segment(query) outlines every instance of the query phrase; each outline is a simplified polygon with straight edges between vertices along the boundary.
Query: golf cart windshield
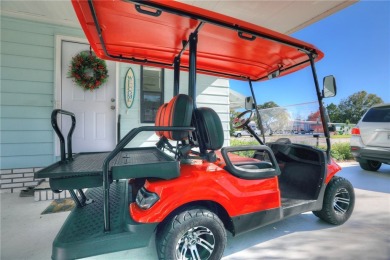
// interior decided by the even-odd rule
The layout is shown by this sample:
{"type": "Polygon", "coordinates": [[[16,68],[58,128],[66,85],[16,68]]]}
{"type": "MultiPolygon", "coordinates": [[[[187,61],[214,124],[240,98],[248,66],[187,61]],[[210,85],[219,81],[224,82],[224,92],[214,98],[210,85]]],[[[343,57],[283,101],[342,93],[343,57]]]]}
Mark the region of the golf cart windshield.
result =
{"type": "Polygon", "coordinates": [[[284,84],[278,80],[262,83],[257,92],[257,102],[264,130],[266,143],[274,142],[282,138],[289,138],[292,143],[297,143],[317,147],[326,148],[324,130],[321,119],[320,110],[316,95],[315,90],[311,85],[305,86],[299,86],[299,92],[296,87],[284,84]]]}

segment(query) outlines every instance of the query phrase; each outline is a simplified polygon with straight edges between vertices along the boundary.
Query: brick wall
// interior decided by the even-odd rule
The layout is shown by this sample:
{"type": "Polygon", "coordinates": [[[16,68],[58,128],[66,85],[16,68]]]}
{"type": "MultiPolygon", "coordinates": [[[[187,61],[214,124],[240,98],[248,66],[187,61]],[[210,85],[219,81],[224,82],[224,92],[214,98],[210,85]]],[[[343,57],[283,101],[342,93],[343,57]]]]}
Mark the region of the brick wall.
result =
{"type": "Polygon", "coordinates": [[[0,193],[12,193],[17,192],[31,186],[33,187],[37,185],[40,179],[35,179],[33,174],[42,168],[23,168],[21,169],[9,169],[1,170],[0,179],[0,193]]]}

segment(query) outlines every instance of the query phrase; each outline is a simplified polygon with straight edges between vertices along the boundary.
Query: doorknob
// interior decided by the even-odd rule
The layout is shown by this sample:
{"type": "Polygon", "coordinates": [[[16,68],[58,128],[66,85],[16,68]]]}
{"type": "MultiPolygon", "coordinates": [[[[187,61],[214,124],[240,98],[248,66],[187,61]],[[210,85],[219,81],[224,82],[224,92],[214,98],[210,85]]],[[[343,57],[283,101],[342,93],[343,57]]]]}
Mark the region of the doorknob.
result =
{"type": "Polygon", "coordinates": [[[111,106],[111,108],[110,106],[111,110],[115,110],[115,106],[111,106]]]}
{"type": "Polygon", "coordinates": [[[111,98],[111,102],[115,102],[115,98],[111,98]]]}

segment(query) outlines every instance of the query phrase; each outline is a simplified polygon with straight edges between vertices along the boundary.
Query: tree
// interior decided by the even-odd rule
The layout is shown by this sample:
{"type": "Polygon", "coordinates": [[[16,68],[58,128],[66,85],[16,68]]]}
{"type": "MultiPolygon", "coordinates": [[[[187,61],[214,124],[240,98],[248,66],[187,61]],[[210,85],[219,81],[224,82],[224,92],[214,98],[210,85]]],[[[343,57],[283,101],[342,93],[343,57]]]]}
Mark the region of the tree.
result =
{"type": "Polygon", "coordinates": [[[261,105],[257,105],[257,107],[260,111],[260,109],[264,109],[278,107],[280,106],[278,105],[273,101],[269,101],[267,102],[266,102],[261,105]]]}
{"type": "Polygon", "coordinates": [[[338,106],[333,103],[332,103],[328,105],[327,104],[326,109],[330,119],[330,122],[343,122],[340,119],[340,111],[338,107],[338,106]]]}
{"type": "Polygon", "coordinates": [[[317,112],[312,112],[312,113],[308,115],[307,121],[310,122],[310,129],[314,131],[315,132],[323,132],[323,128],[321,119],[321,115],[319,110],[315,111],[317,112]]]}
{"type": "Polygon", "coordinates": [[[290,118],[289,114],[285,108],[279,107],[276,103],[272,101],[269,101],[257,106],[258,109],[261,117],[264,129],[265,132],[269,131],[270,136],[271,135],[276,131],[280,130],[284,130],[285,126],[287,126],[290,120],[290,118]]]}
{"type": "Polygon", "coordinates": [[[317,122],[317,121],[321,122],[321,119],[320,112],[318,109],[317,111],[310,114],[309,115],[307,119],[307,121],[313,121],[317,122]]]}
{"type": "MultiPolygon", "coordinates": [[[[338,111],[339,115],[333,110],[334,114],[332,115],[334,118],[330,117],[332,122],[340,122],[345,123],[348,119],[351,123],[356,124],[367,110],[374,105],[383,103],[383,100],[375,94],[369,94],[365,91],[359,91],[349,96],[348,98],[341,100],[338,106],[338,111]]],[[[332,105],[331,110],[335,108],[332,105]]],[[[327,107],[328,109],[332,104],[327,107]]],[[[329,109],[328,112],[330,115],[329,109]]]]}

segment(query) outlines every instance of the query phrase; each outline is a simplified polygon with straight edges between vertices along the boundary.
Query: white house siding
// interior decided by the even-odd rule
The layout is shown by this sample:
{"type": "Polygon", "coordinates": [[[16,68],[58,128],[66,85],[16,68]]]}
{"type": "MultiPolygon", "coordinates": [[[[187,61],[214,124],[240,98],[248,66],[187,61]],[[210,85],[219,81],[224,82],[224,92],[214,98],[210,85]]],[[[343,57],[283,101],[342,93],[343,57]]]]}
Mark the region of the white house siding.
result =
{"type": "MultiPolygon", "coordinates": [[[[140,126],[151,125],[140,122],[140,105],[139,101],[140,95],[140,66],[136,65],[122,63],[120,64],[119,83],[119,94],[120,102],[119,113],[121,116],[121,121],[120,136],[123,137],[132,129],[140,126]],[[124,98],[124,81],[126,73],[130,67],[131,67],[135,75],[136,88],[135,101],[129,110],[123,102],[124,98]]],[[[229,81],[226,79],[219,79],[215,77],[203,75],[198,75],[197,80],[197,107],[211,107],[217,112],[221,119],[224,130],[225,146],[229,146],[229,81]]],[[[158,140],[157,136],[153,133],[140,133],[129,145],[129,147],[149,146],[153,146],[158,140]]],[[[164,69],[164,102],[168,102],[173,96],[173,70],[164,69]]],[[[180,85],[180,93],[188,94],[188,73],[184,72],[181,72],[180,85]]]]}
{"type": "Polygon", "coordinates": [[[50,115],[53,108],[55,49],[55,35],[64,35],[85,38],[82,30],[1,16],[1,46],[0,50],[1,70],[0,95],[1,93],[1,123],[1,153],[0,157],[1,179],[1,191],[16,191],[21,189],[25,186],[30,186],[34,184],[33,173],[39,167],[46,166],[54,162],[54,155],[53,132],[50,121],[50,115]]]}
{"type": "MultiPolygon", "coordinates": [[[[202,91],[198,92],[197,101],[197,107],[210,107],[215,110],[218,114],[221,120],[224,131],[224,146],[230,146],[229,121],[230,121],[229,116],[229,81],[226,79],[216,79],[214,82],[202,91]]],[[[203,75],[198,78],[204,77],[203,75]]]]}

